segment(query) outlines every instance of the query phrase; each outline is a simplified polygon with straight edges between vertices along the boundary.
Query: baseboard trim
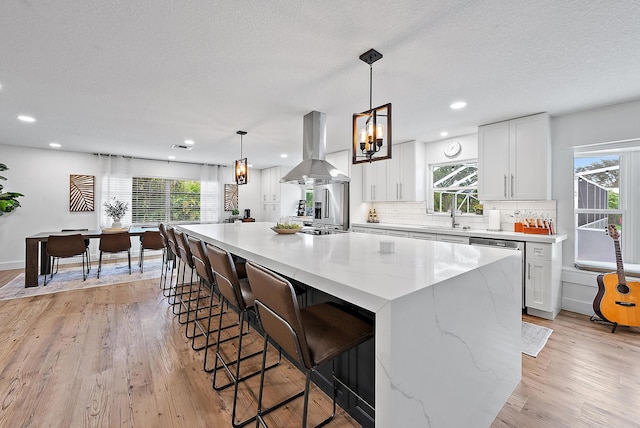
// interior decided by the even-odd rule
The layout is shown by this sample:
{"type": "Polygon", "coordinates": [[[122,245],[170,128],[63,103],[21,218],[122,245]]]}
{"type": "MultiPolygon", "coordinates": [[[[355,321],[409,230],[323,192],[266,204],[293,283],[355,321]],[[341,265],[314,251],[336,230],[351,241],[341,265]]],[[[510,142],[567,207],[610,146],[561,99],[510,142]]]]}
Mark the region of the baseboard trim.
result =
{"type": "Polygon", "coordinates": [[[593,302],[587,302],[569,298],[563,297],[562,302],[562,309],[572,312],[579,313],[585,315],[593,315],[593,302]]]}

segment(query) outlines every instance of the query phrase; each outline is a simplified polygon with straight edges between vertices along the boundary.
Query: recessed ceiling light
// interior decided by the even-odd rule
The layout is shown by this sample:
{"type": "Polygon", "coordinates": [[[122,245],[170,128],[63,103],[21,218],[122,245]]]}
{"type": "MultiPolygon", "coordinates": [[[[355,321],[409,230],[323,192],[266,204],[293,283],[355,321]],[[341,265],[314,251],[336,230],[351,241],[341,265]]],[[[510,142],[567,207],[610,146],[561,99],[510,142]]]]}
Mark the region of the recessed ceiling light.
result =
{"type": "Polygon", "coordinates": [[[32,123],[36,121],[36,119],[30,116],[23,115],[19,115],[18,117],[17,115],[17,119],[23,122],[32,123]]]}
{"type": "Polygon", "coordinates": [[[60,148],[61,146],[61,144],[56,142],[53,142],[49,143],[49,146],[53,148],[60,148]]]}
{"type": "Polygon", "coordinates": [[[192,140],[184,140],[184,143],[187,145],[193,145],[196,143],[192,140]]]}
{"type": "Polygon", "coordinates": [[[289,156],[286,154],[281,154],[281,156],[280,154],[281,158],[286,158],[289,156]]]}
{"type": "Polygon", "coordinates": [[[168,159],[173,160],[175,159],[175,156],[168,156],[168,159]]]}
{"type": "Polygon", "coordinates": [[[461,109],[465,107],[466,107],[467,103],[463,101],[459,101],[452,103],[450,106],[451,109],[461,109]]]}
{"type": "Polygon", "coordinates": [[[446,131],[442,131],[440,134],[441,137],[445,137],[448,136],[448,132],[446,131]]]}

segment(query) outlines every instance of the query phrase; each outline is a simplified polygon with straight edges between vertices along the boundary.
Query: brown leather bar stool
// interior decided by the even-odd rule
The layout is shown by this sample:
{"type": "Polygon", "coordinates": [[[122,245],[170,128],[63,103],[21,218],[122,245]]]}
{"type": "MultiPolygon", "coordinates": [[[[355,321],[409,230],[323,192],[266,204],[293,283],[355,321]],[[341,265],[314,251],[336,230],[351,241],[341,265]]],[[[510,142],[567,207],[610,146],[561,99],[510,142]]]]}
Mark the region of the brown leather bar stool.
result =
{"type": "MultiPolygon", "coordinates": [[[[88,254],[88,249],[81,234],[75,234],[71,235],[49,235],[47,239],[46,253],[49,259],[50,275],[49,281],[51,280],[54,274],[54,265],[56,274],[59,267],[59,259],[82,255],[83,271],[83,280],[86,280],[88,272],[88,261],[87,262],[87,267],[85,270],[85,260],[88,260],[88,254]]],[[[46,273],[44,279],[44,285],[47,285],[46,273]]]]}
{"type": "Polygon", "coordinates": [[[99,257],[99,265],[97,275],[99,279],[102,267],[102,261],[103,253],[114,253],[127,252],[129,273],[131,275],[131,255],[130,251],[131,247],[131,242],[129,232],[125,231],[126,232],[107,233],[103,232],[100,237],[99,250],[100,250],[99,257]]]}
{"type": "Polygon", "coordinates": [[[178,285],[178,280],[180,268],[180,260],[175,235],[175,231],[173,227],[169,226],[166,229],[166,236],[168,240],[168,247],[173,256],[173,261],[171,264],[171,269],[169,277],[169,285],[163,287],[163,296],[167,297],[168,303],[173,306],[175,305],[178,285]],[[176,281],[174,286],[173,279],[174,269],[176,272],[176,281]],[[171,301],[172,297],[174,301],[171,301]]]}
{"type": "MultiPolygon", "coordinates": [[[[175,261],[175,255],[171,250],[168,236],[167,227],[164,223],[160,223],[158,227],[159,231],[164,247],[163,255],[162,268],[160,279],[160,289],[162,290],[165,297],[167,296],[166,292],[170,289],[167,284],[169,269],[171,269],[172,274],[173,264],[175,261]]],[[[171,283],[169,280],[169,286],[171,283]]]]}
{"type": "Polygon", "coordinates": [[[162,237],[160,231],[146,230],[140,237],[140,243],[139,260],[138,264],[141,272],[143,272],[144,256],[144,251],[154,251],[163,250],[163,264],[164,262],[165,256],[164,252],[165,248],[165,244],[162,237]]]}
{"type": "MultiPolygon", "coordinates": [[[[222,302],[216,302],[215,279],[213,271],[210,264],[205,244],[199,239],[189,236],[187,236],[197,275],[199,278],[199,287],[197,292],[199,295],[203,293],[203,287],[206,288],[210,298],[208,305],[200,305],[201,298],[197,300],[195,311],[196,315],[191,323],[193,326],[193,332],[190,337],[192,338],[192,347],[196,352],[205,348],[204,363],[204,370],[208,372],[213,370],[208,368],[207,364],[208,348],[216,343],[210,339],[211,334],[216,332],[217,329],[211,330],[211,318],[221,314],[212,314],[212,309],[222,302]],[[205,345],[195,346],[195,342],[197,337],[205,337],[205,345]],[[197,317],[202,309],[207,310],[207,315],[202,317],[197,317]],[[196,329],[200,330],[200,334],[196,334],[196,329]],[[205,320],[207,322],[200,322],[205,320]]],[[[230,328],[234,326],[227,326],[222,329],[230,328]]]]}
{"type": "Polygon", "coordinates": [[[239,313],[238,325],[239,329],[236,361],[225,361],[220,351],[222,323],[222,312],[223,304],[220,305],[220,312],[215,361],[212,384],[215,390],[221,390],[234,385],[234,394],[232,412],[232,426],[241,427],[256,420],[256,416],[240,422],[236,422],[237,399],[239,383],[261,373],[261,370],[241,375],[241,362],[264,353],[262,371],[277,366],[281,361],[281,353],[277,361],[268,367],[265,366],[267,348],[242,356],[242,350],[244,333],[243,333],[245,322],[248,327],[247,313],[253,311],[254,299],[249,281],[245,278],[239,278],[232,257],[228,252],[213,245],[207,244],[206,247],[209,260],[214,273],[218,289],[222,296],[222,303],[226,302],[239,313]],[[216,385],[218,369],[224,369],[231,381],[222,385],[216,385]],[[230,370],[235,364],[235,371],[230,370]]]}
{"type": "MultiPolygon", "coordinates": [[[[299,308],[294,289],[290,282],[263,267],[251,262],[247,262],[247,273],[254,292],[256,309],[260,323],[265,333],[264,346],[267,347],[269,338],[276,342],[291,358],[295,359],[306,375],[305,390],[267,409],[262,409],[262,401],[265,374],[264,363],[260,381],[257,419],[266,427],[263,416],[301,396],[304,396],[302,427],[306,428],[311,374],[318,366],[335,358],[345,352],[359,345],[373,337],[374,331],[372,323],[349,312],[332,303],[321,303],[299,308]]],[[[333,413],[317,426],[323,426],[334,418],[336,409],[336,377],[333,369],[333,413]]]]}
{"type": "Polygon", "coordinates": [[[177,247],[177,254],[180,260],[177,273],[178,277],[176,281],[175,298],[173,308],[173,313],[178,316],[178,322],[181,324],[188,324],[191,311],[191,303],[194,301],[192,297],[192,291],[195,271],[195,267],[187,239],[185,234],[173,228],[173,234],[175,238],[175,242],[177,247]],[[185,279],[187,268],[189,271],[189,279],[187,283],[185,279]],[[188,319],[184,320],[181,317],[186,314],[188,319]],[[178,312],[176,312],[176,305],[178,308],[178,312]],[[179,270],[182,266],[182,272],[179,270]]]}

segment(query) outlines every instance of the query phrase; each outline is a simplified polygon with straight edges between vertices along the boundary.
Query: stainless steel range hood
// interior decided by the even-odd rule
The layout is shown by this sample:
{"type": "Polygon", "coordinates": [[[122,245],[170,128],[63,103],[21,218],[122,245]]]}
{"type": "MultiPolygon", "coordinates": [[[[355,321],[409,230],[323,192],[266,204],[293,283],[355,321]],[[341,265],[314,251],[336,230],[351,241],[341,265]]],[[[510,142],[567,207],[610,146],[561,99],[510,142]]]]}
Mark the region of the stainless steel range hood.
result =
{"type": "Polygon", "coordinates": [[[326,114],[316,111],[312,111],[304,116],[303,129],[303,161],[295,167],[280,180],[281,183],[314,184],[313,185],[350,182],[350,178],[325,160],[326,148],[326,114]]]}

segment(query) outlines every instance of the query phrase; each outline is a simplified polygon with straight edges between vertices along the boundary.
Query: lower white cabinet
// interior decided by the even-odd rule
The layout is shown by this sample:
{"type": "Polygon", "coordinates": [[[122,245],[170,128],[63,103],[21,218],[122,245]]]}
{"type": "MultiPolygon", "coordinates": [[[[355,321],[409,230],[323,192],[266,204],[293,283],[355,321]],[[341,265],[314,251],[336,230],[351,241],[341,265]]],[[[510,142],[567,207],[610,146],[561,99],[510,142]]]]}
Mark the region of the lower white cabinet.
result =
{"type": "Polygon", "coordinates": [[[437,236],[436,234],[420,232],[410,232],[409,234],[409,238],[415,239],[426,240],[436,240],[437,236]]]}
{"type": "Polygon", "coordinates": [[[405,237],[409,237],[409,232],[407,231],[391,230],[387,230],[386,235],[388,236],[405,237]]]}
{"type": "Polygon", "coordinates": [[[559,243],[553,244],[527,242],[525,249],[525,304],[529,314],[549,319],[554,319],[561,309],[562,288],[561,283],[561,247],[559,243]]]}
{"type": "Polygon", "coordinates": [[[469,237],[465,236],[451,235],[443,235],[437,234],[437,241],[455,243],[465,244],[469,245],[469,237]]]}
{"type": "Polygon", "coordinates": [[[387,234],[385,229],[372,228],[356,227],[352,227],[351,231],[353,232],[360,233],[365,233],[381,235],[385,235],[387,234]]]}

